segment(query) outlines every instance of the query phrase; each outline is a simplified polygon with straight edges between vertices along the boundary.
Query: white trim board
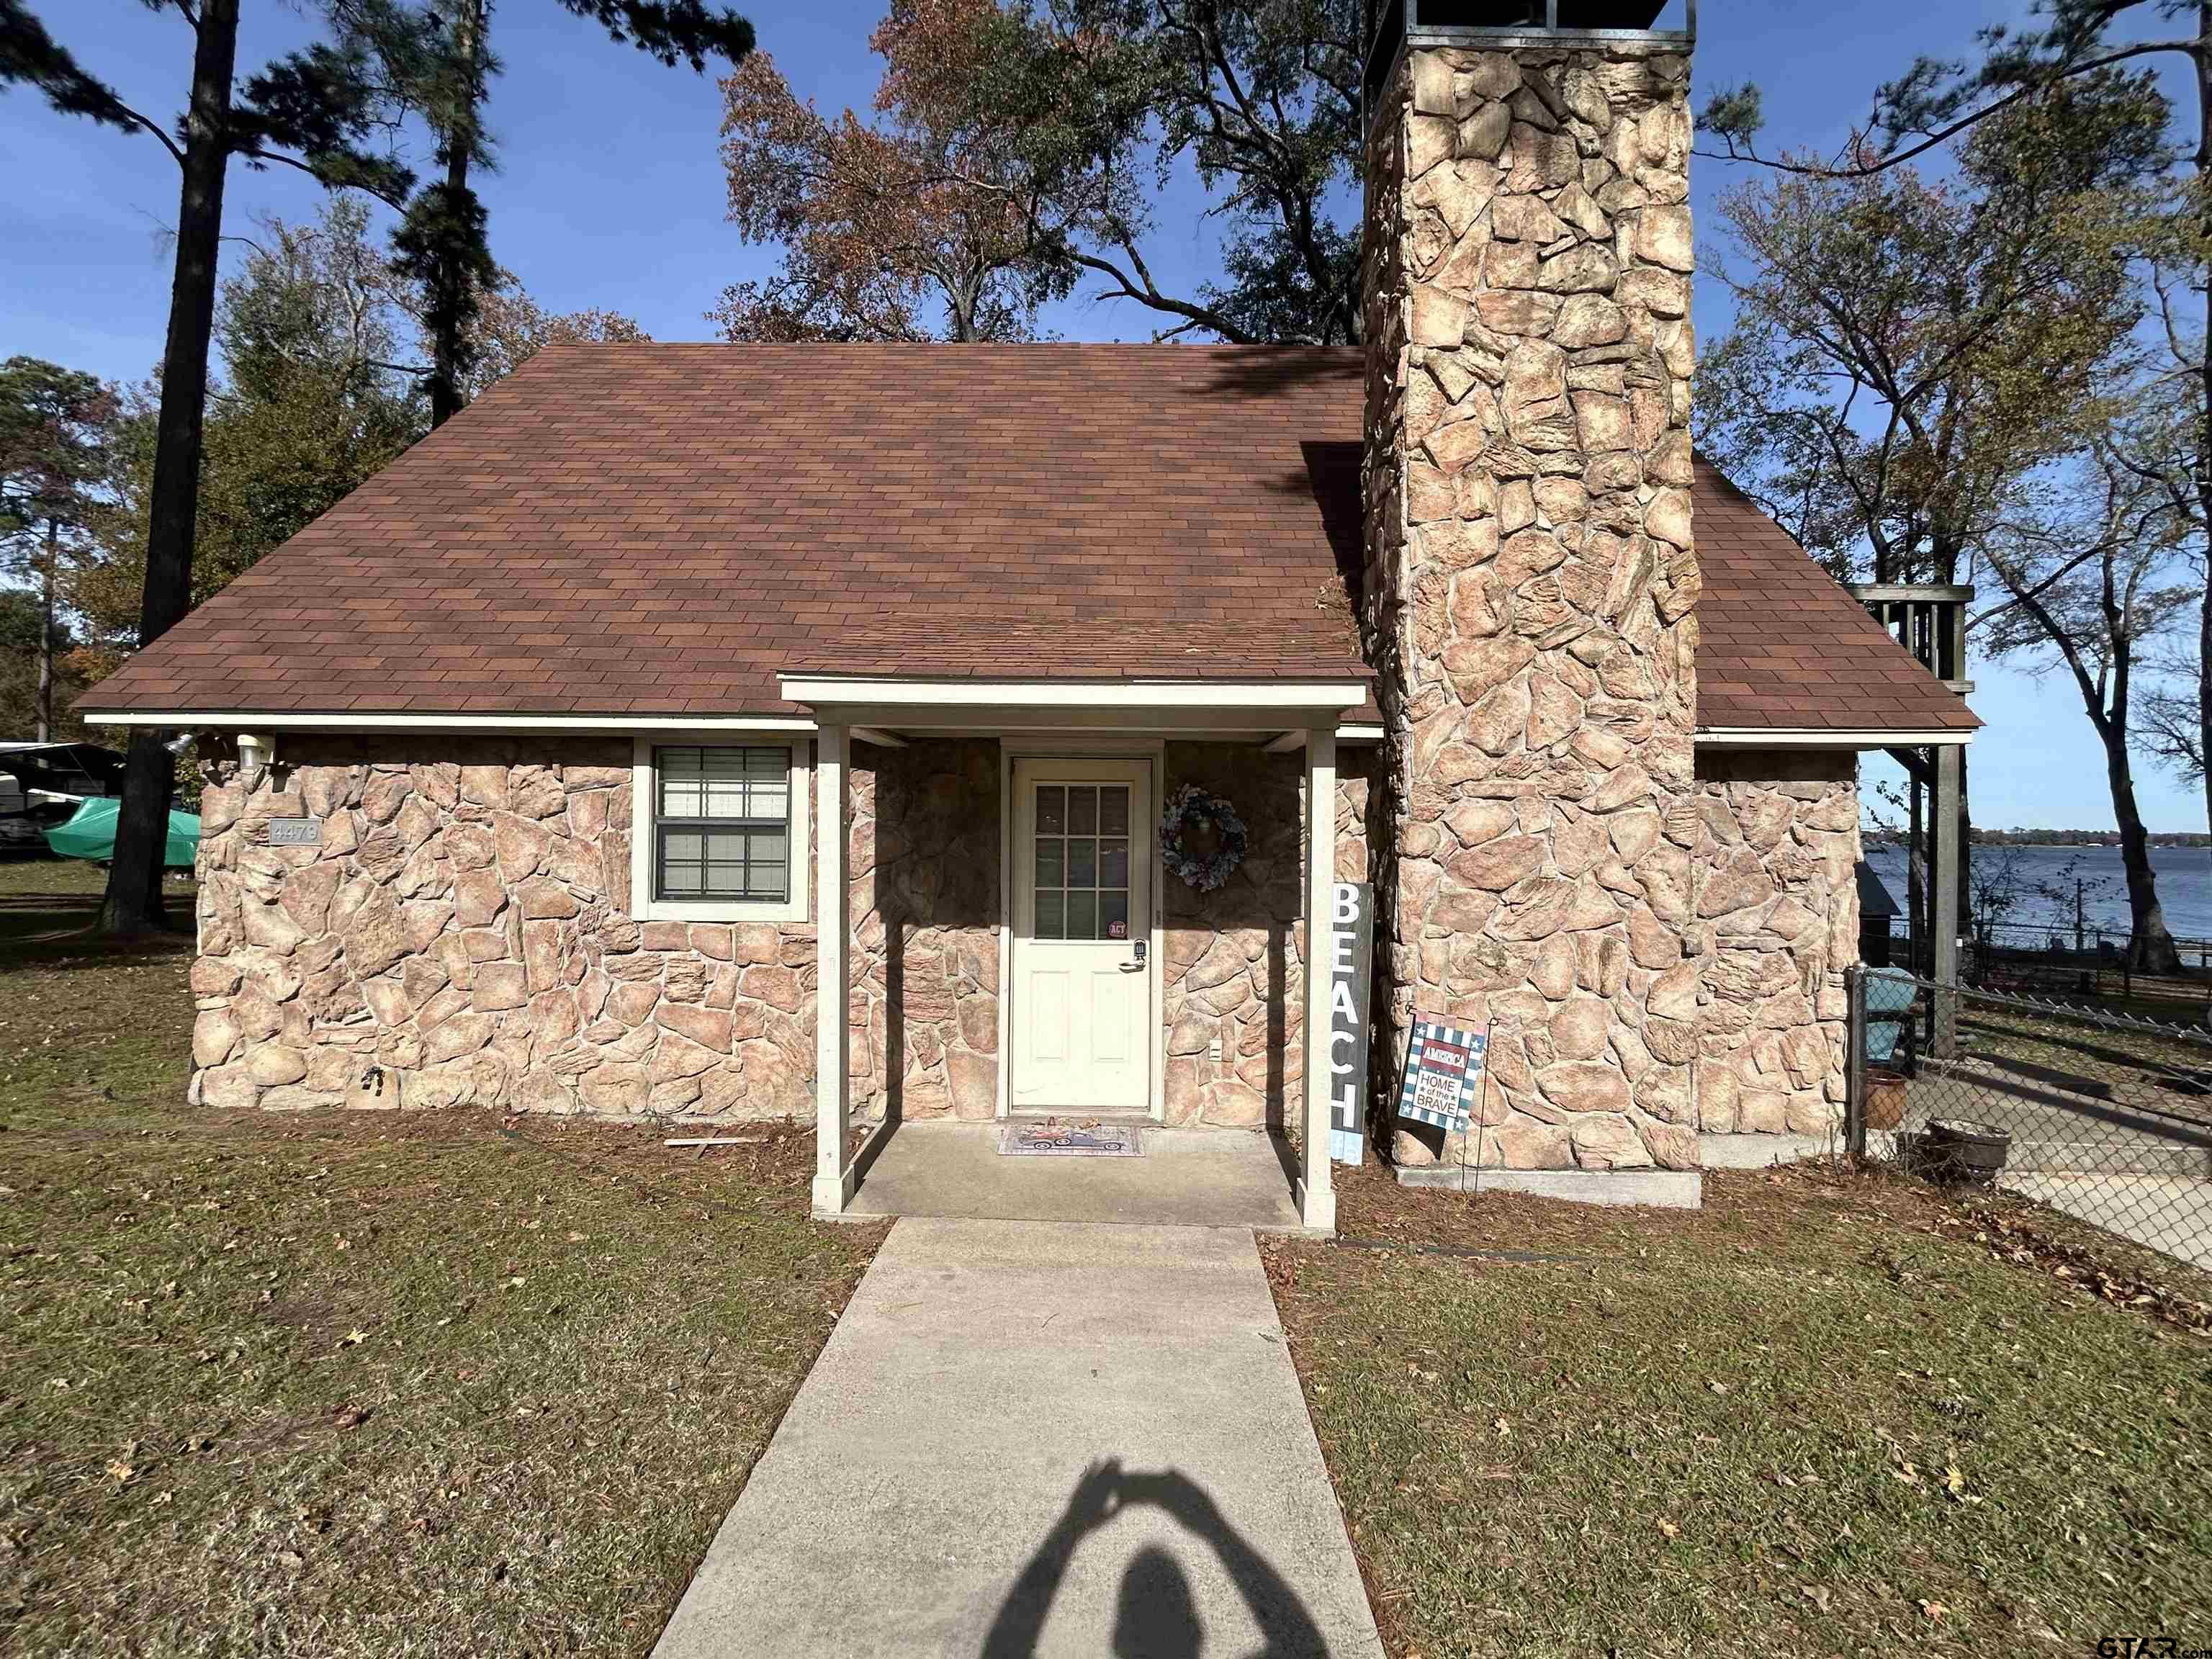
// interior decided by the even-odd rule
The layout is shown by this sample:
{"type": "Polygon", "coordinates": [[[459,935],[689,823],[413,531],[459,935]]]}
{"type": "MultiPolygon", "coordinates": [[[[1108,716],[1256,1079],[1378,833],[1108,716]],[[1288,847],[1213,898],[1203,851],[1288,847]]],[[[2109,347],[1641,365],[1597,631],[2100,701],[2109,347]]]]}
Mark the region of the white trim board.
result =
{"type": "MultiPolygon", "coordinates": [[[[1370,745],[1382,744],[1386,729],[1379,724],[1339,725],[1334,734],[1339,745],[1370,745]]],[[[1265,743],[1262,748],[1269,754],[1300,753],[1306,746],[1309,734],[1304,728],[1296,728],[1285,732],[1265,743]]]]}
{"type": "Polygon", "coordinates": [[[1795,749],[1833,748],[1864,750],[1893,747],[1963,746],[1973,740],[1974,730],[1912,730],[1881,731],[1814,728],[1708,728],[1693,733],[1697,746],[1795,749]]]}
{"type": "Polygon", "coordinates": [[[706,732],[815,733],[819,724],[809,716],[644,714],[629,715],[425,713],[416,714],[259,712],[252,711],[106,712],[87,710],[81,716],[88,724],[185,730],[228,728],[373,732],[424,731],[501,734],[527,731],[575,734],[613,734],[706,732]]]}
{"type": "Polygon", "coordinates": [[[1079,708],[1109,709],[1205,708],[1298,708],[1339,712],[1358,708],[1365,700],[1367,687],[1362,680],[1318,682],[1209,680],[1202,681],[1121,680],[1111,682],[930,680],[787,675],[780,677],[779,690],[787,701],[819,707],[824,704],[879,707],[1079,708]]]}
{"type": "MultiPolygon", "coordinates": [[[[629,735],[637,732],[787,732],[810,736],[819,731],[819,722],[811,716],[561,715],[513,714],[421,714],[270,713],[234,709],[221,711],[86,713],[88,724],[167,730],[232,729],[366,732],[443,732],[461,734],[629,735]]],[[[1059,736],[1078,740],[1115,735],[1127,726],[1108,724],[1008,728],[994,710],[970,724],[952,728],[916,722],[884,726],[850,726],[854,742],[898,748],[914,736],[994,736],[1012,728],[1039,738],[1059,736]]],[[[1137,724],[1139,734],[1226,741],[1273,735],[1281,728],[1273,721],[1256,721],[1247,732],[1206,724],[1176,725],[1155,721],[1137,724]]],[[[1385,733],[1382,725],[1340,724],[1337,734],[1340,744],[1380,744],[1385,733]]],[[[1103,720],[1116,711],[1092,710],[1103,720]]]]}
{"type": "MultiPolygon", "coordinates": [[[[539,732],[575,735],[707,732],[813,734],[820,723],[811,716],[641,714],[638,715],[545,714],[508,713],[309,713],[241,710],[149,712],[87,710],[82,715],[88,724],[130,728],[286,730],[357,732],[438,732],[490,734],[539,732]]],[[[1973,731],[1730,727],[1698,730],[1693,738],[1699,746],[1849,749],[1962,745],[1973,740],[1973,731]]],[[[1189,706],[1170,700],[1153,703],[1111,702],[1097,694],[1113,689],[1153,690],[1150,686],[1120,688],[1071,685],[1066,689],[1081,694],[1057,706],[1088,705],[1098,711],[1189,706]]],[[[1340,743],[1379,744],[1386,733],[1380,724],[1352,723],[1337,726],[1340,743]]],[[[1231,732],[1195,727],[1177,733],[1198,740],[1234,738],[1231,732]]],[[[1003,727],[959,729],[957,735],[996,735],[1003,727]]],[[[1242,696],[1229,699],[1226,707],[1259,707],[1242,696]]],[[[913,728],[896,726],[880,734],[889,737],[913,728]]],[[[1026,735],[1045,738],[1053,733],[1033,730],[1026,735]]],[[[1253,735],[1279,736],[1261,726],[1253,735]]],[[[1110,736],[1112,728],[1100,728],[1096,735],[1110,736]]]]}

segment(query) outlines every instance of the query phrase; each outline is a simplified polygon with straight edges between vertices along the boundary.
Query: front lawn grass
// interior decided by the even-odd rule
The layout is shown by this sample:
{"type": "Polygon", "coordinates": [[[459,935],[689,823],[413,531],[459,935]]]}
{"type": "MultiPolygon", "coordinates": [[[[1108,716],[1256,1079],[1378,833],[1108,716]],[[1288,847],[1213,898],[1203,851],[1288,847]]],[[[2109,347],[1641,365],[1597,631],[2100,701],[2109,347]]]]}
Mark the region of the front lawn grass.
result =
{"type": "Polygon", "coordinates": [[[1982,1218],[1899,1178],[1778,1172],[1709,1173],[1703,1212],[1601,1211],[1515,1196],[1401,1192],[1372,1166],[1343,1181],[1343,1232],[1397,1249],[1283,1243],[1268,1250],[1270,1272],[1319,1436],[1395,1655],[2093,1654],[2103,1636],[2168,1633],[2184,1648],[2212,1645],[2212,1344],[2154,1309],[2202,1322],[2205,1277],[2114,1241],[2112,1279],[2081,1266],[2079,1241],[2100,1235],[2015,1205],[1982,1218]],[[1436,1251],[1435,1245],[1572,1257],[1522,1263],[1436,1251]],[[2168,1295],[2155,1304],[2132,1274],[2148,1273],[2168,1295]]]}
{"type": "Polygon", "coordinates": [[[763,1125],[758,1144],[696,1155],[661,1147],[662,1131],[454,1114],[222,1114],[185,1106],[191,1010],[182,942],[118,949],[70,935],[95,902],[97,870],[35,864],[0,867],[0,1650],[47,1654],[644,1654],[650,1647],[879,1239],[881,1231],[821,1228],[805,1219],[811,1137],[763,1125]]]}

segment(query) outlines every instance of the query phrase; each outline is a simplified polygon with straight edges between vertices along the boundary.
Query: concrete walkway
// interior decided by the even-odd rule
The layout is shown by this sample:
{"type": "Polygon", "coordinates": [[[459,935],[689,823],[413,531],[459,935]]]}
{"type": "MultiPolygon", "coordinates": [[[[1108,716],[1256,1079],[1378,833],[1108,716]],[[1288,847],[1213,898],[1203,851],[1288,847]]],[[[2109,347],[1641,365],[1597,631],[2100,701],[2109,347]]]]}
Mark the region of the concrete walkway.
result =
{"type": "Polygon", "coordinates": [[[1380,1659],[1382,1650],[1249,1231],[1212,1228],[908,1218],[896,1224],[720,1531],[655,1650],[655,1659],[920,1655],[979,1659],[1119,1654],[1380,1659]]]}

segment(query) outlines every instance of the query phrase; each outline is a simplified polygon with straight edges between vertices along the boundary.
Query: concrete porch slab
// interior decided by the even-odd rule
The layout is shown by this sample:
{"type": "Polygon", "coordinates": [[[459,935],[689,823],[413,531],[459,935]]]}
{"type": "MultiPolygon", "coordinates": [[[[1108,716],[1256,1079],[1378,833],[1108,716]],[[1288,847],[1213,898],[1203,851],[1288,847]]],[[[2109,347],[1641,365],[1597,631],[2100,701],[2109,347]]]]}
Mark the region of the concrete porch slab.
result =
{"type": "Polygon", "coordinates": [[[1004,1659],[1125,1654],[1269,1654],[1281,1659],[1382,1659],[1383,1652],[1250,1231],[1246,1230],[904,1219],[880,1249],[654,1649],[654,1659],[876,1659],[878,1655],[1004,1659]]]}
{"type": "Polygon", "coordinates": [[[847,1216],[857,1219],[902,1217],[1240,1227],[1278,1233],[1302,1231],[1293,1193],[1294,1158],[1287,1141],[1257,1131],[1144,1128],[1142,1155],[1133,1158],[1022,1157],[998,1153],[999,1123],[936,1121],[898,1124],[886,1135],[863,1171],[847,1216]]]}

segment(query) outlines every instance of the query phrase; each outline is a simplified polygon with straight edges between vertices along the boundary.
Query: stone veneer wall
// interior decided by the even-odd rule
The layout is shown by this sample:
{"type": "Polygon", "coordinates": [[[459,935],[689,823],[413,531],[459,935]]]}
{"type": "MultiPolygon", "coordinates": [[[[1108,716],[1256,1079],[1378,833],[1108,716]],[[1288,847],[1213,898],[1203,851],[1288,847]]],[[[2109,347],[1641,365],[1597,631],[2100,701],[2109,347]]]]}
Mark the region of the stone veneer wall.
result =
{"type": "Polygon", "coordinates": [[[1688,63],[1680,52],[1626,43],[1606,47],[1410,50],[1370,128],[1365,264],[1369,375],[1365,629],[1388,732],[1378,904],[1389,979],[1382,1099],[1415,1012],[1491,1024],[1486,1156],[1526,1166],[1693,1165],[1692,1029],[1653,1010],[1655,941],[1689,926],[1693,823],[1674,810],[1691,792],[1697,574],[1690,525],[1688,63]]]}
{"type": "Polygon", "coordinates": [[[985,1120],[996,1115],[999,1066],[1000,753],[996,740],[917,740],[897,750],[854,744],[855,759],[873,768],[870,813],[859,816],[857,770],[853,863],[857,958],[851,971],[855,1025],[866,1031],[869,1063],[854,1066],[854,1109],[916,1119],[948,1115],[985,1120]],[[890,1051],[895,1043],[902,1052],[896,1066],[890,1051]]]}
{"type": "MultiPolygon", "coordinates": [[[[194,1097],[212,1105],[495,1105],[507,1109],[727,1116],[811,1114],[816,947],[812,925],[644,923],[629,918],[630,741],[286,737],[275,775],[247,795],[223,762],[202,798],[194,1097]],[[324,821],[320,846],[270,847],[268,819],[305,815],[324,821]]],[[[868,821],[872,779],[855,770],[855,821],[868,821]]],[[[868,843],[856,833],[853,871],[867,880],[868,843]]],[[[855,1041],[856,1093],[872,1055],[855,1041]]]]}
{"type": "Polygon", "coordinates": [[[1723,751],[1700,755],[1697,769],[1695,960],[1662,973],[1653,999],[1677,1016],[1696,998],[1698,1120],[1704,1131],[1823,1133],[1841,1121],[1849,1031],[1844,972],[1858,957],[1859,907],[1855,871],[1861,854],[1855,757],[1848,753],[1723,751]]]}
{"type": "MultiPolygon", "coordinates": [[[[286,737],[276,775],[247,795],[228,760],[217,762],[203,799],[192,1099],[217,1106],[452,1106],[711,1119],[811,1114],[816,977],[813,924],[642,923],[629,917],[631,746],[629,741],[286,737]],[[319,847],[269,846],[270,818],[321,818],[319,847]]],[[[995,1112],[999,1054],[1000,754],[995,740],[919,741],[897,750],[854,744],[850,784],[852,1090],[857,1114],[988,1118],[995,1112]]],[[[1221,894],[1200,896],[1171,878],[1164,893],[1168,1040],[1198,1044],[1170,1068],[1170,1121],[1233,1126],[1279,1121],[1301,1078],[1300,758],[1265,756],[1255,745],[1172,744],[1169,782],[1196,778],[1235,801],[1254,828],[1253,856],[1221,894]],[[1220,1068],[1202,1056],[1218,1027],[1224,1041],[1220,1068]]],[[[1338,793],[1340,877],[1364,876],[1366,790],[1358,750],[1346,750],[1338,793]]]]}
{"type": "MultiPolygon", "coordinates": [[[[1234,805],[1249,830],[1248,856],[1221,889],[1203,894],[1163,870],[1164,1009],[1166,1033],[1164,1120],[1168,1124],[1279,1127],[1296,1121],[1303,1089],[1304,978],[1303,755],[1268,755],[1258,745],[1178,742],[1165,745],[1164,793],[1193,782],[1234,805]]],[[[1367,750],[1340,746],[1335,871],[1340,881],[1367,880],[1367,750]]]]}

